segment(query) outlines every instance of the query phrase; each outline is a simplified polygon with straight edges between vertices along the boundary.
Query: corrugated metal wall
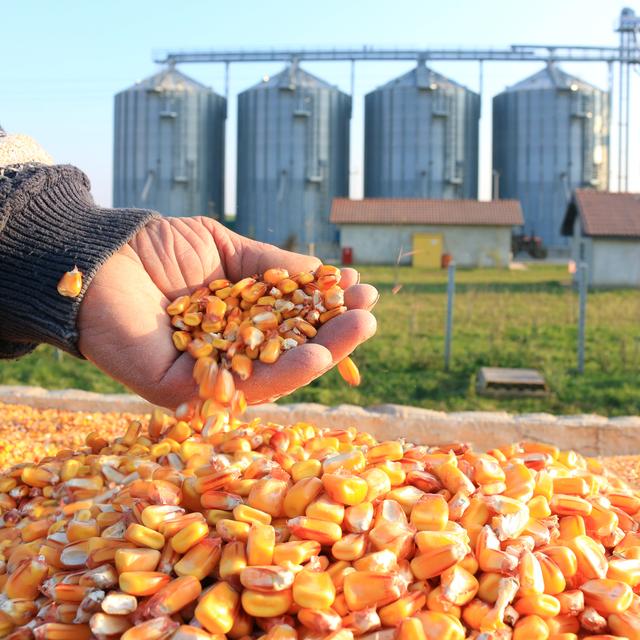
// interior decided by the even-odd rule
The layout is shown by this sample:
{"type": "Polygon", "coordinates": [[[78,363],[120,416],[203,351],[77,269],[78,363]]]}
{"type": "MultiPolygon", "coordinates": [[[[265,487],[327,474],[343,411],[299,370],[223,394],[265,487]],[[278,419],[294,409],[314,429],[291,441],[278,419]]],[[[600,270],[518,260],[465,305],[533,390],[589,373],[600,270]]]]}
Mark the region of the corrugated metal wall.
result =
{"type": "Polygon", "coordinates": [[[365,97],[365,197],[471,198],[476,198],[478,189],[478,150],[480,103],[479,95],[420,64],[416,69],[380,87],[365,97]]]}
{"type": "Polygon", "coordinates": [[[206,215],[222,219],[224,210],[224,164],[226,100],[209,89],[174,69],[167,69],[139,83],[115,96],[114,133],[114,206],[152,208],[165,215],[177,216],[206,215]]]}
{"type": "Polygon", "coordinates": [[[349,124],[351,109],[351,97],[294,65],[238,95],[237,230],[244,235],[294,250],[305,251],[313,244],[318,255],[327,256],[337,251],[337,229],[328,222],[333,197],[349,195],[349,124]]]}
{"type": "Polygon", "coordinates": [[[521,202],[525,220],[524,233],[539,235],[547,246],[554,248],[567,248],[568,239],[561,235],[560,229],[572,191],[576,188],[589,187],[604,190],[608,188],[609,105],[608,93],[550,66],[493,98],[493,169],[498,173],[499,197],[504,198],[518,198],[521,202]]]}

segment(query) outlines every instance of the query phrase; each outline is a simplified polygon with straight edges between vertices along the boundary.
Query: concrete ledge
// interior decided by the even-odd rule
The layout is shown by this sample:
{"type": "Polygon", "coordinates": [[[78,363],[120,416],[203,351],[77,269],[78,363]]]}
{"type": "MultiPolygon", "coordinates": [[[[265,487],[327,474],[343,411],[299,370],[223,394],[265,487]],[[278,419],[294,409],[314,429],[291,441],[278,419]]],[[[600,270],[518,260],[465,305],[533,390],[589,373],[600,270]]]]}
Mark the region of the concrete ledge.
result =
{"type": "MultiPolygon", "coordinates": [[[[419,444],[436,444],[457,441],[468,442],[478,449],[486,449],[506,443],[522,440],[550,442],[563,449],[574,449],[585,455],[628,455],[640,453],[640,415],[611,418],[595,415],[556,416],[544,413],[512,415],[504,412],[459,412],[447,413],[414,407],[388,404],[365,408],[352,405],[341,405],[333,407],[310,403],[292,404],[267,404],[250,407],[246,413],[249,418],[259,417],[266,421],[287,424],[298,422],[310,422],[322,427],[337,428],[352,426],[370,433],[380,440],[402,437],[419,444]]],[[[38,387],[10,386],[0,385],[0,402],[63,410],[98,412],[147,413],[153,406],[135,395],[99,394],[77,390],[49,391],[38,387]]]]}

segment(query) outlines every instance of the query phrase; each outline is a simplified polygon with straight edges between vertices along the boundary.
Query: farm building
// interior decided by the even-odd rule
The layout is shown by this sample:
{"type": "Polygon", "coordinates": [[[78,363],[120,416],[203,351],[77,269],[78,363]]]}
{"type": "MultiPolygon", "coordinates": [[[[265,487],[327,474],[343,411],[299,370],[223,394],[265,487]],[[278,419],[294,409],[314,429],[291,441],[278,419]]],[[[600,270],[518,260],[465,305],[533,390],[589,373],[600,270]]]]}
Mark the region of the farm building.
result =
{"type": "Polygon", "coordinates": [[[562,234],[571,237],[571,256],[577,262],[584,262],[588,265],[589,283],[593,286],[628,287],[640,287],[640,194],[632,193],[614,193],[597,191],[589,189],[577,189],[569,203],[562,227],[562,234]]]}
{"type": "Polygon", "coordinates": [[[520,203],[515,200],[498,200],[486,202],[471,200],[394,199],[368,198],[359,201],[336,197],[333,201],[330,220],[340,228],[340,245],[344,255],[351,252],[353,261],[363,264],[393,264],[400,258],[400,264],[437,268],[441,266],[442,256],[448,254],[461,267],[488,266],[507,266],[510,259],[512,227],[524,224],[520,203]]]}

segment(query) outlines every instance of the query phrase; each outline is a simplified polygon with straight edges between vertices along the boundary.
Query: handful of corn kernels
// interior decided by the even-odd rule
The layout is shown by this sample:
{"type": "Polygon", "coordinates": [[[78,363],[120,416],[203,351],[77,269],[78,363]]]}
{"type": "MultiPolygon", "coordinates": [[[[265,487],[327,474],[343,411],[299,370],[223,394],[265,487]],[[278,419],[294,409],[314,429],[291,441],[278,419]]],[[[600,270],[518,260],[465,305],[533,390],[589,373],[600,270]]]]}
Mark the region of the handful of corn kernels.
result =
{"type": "MultiPolygon", "coordinates": [[[[233,373],[245,381],[251,376],[255,359],[267,364],[275,363],[283,353],[315,337],[318,327],[348,310],[344,304],[344,291],[339,285],[341,274],[337,267],[322,264],[314,273],[305,272],[291,277],[287,270],[280,268],[269,269],[260,277],[248,277],[234,283],[226,279],[217,279],[187,295],[180,296],[166,307],[175,331],[172,336],[175,347],[180,351],[187,351],[196,361],[193,373],[202,400],[211,400],[223,407],[230,407],[234,413],[242,413],[246,405],[244,394],[235,388],[233,373]]],[[[360,376],[355,364],[348,358],[339,365],[340,374],[352,385],[360,384],[360,376]]]]}

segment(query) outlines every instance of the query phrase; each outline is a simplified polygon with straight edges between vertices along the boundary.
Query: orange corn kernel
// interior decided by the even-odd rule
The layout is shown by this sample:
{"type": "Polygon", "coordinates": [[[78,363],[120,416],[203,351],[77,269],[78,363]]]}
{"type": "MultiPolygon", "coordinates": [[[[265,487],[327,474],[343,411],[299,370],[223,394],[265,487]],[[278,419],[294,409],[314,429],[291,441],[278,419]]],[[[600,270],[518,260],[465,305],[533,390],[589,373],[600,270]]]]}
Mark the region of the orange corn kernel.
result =
{"type": "Polygon", "coordinates": [[[75,265],[72,270],[63,274],[58,283],[57,288],[58,293],[63,296],[75,298],[80,294],[83,284],[83,274],[75,265]]]}

